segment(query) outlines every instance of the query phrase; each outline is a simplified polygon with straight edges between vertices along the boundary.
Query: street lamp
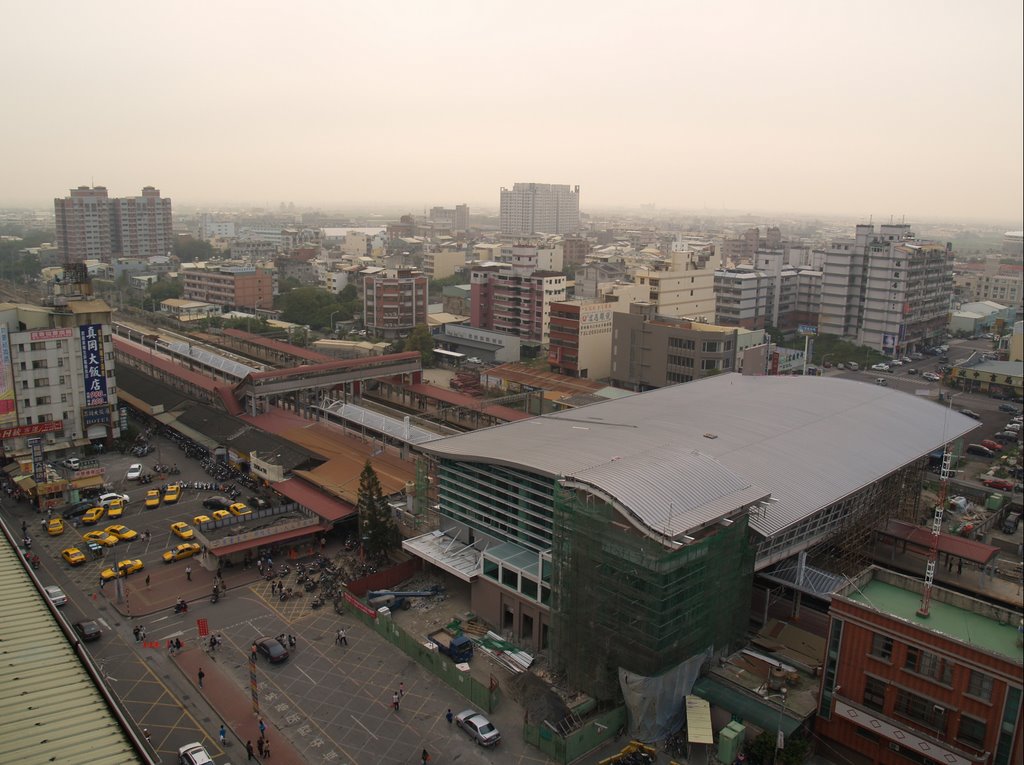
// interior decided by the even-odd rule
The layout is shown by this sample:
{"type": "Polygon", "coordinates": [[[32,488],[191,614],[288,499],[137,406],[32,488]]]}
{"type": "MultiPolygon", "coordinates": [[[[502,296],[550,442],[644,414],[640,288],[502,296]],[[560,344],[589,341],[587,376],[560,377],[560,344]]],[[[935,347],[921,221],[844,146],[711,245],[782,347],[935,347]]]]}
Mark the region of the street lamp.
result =
{"type": "Polygon", "coordinates": [[[783,686],[779,694],[764,696],[765,700],[782,698],[780,705],[776,731],[776,745],[773,751],[772,765],[775,765],[779,749],[784,748],[784,735],[782,729],[782,722],[784,714],[787,697],[787,688],[783,686]]]}

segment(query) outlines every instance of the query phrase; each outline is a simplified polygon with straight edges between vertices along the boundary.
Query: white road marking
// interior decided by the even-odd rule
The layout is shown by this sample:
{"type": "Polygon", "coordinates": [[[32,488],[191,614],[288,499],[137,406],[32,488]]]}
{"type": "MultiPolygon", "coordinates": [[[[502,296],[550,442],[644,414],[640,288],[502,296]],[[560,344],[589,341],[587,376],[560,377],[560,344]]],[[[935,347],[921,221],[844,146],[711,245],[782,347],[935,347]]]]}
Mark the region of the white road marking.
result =
{"type": "Polygon", "coordinates": [[[367,732],[371,736],[376,740],[380,739],[368,729],[357,719],[356,719],[354,715],[351,715],[352,720],[367,732]]]}
{"type": "Polygon", "coordinates": [[[316,685],[316,681],[304,671],[301,667],[297,667],[300,672],[309,679],[309,680],[314,686],[316,685]]]}

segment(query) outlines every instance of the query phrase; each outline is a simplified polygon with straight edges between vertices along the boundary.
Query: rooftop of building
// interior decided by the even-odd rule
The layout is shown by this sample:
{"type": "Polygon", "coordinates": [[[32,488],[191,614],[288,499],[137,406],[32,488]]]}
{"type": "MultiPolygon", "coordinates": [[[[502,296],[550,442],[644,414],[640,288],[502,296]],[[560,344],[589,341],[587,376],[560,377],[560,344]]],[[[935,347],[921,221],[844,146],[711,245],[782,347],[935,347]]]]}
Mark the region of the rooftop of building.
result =
{"type": "Polygon", "coordinates": [[[957,412],[912,395],[859,381],[820,377],[750,377],[725,374],[550,415],[459,435],[426,445],[423,450],[440,458],[496,464],[572,481],[613,499],[653,532],[672,537],[715,521],[770,494],[774,501],[766,511],[751,517],[750,526],[763,536],[772,536],[976,428],[979,423],[957,412]]]}
{"type": "Polygon", "coordinates": [[[1019,642],[1022,622],[1019,614],[950,590],[933,586],[927,618],[918,613],[922,603],[923,581],[875,567],[871,567],[834,594],[861,606],[892,617],[922,630],[945,636],[976,649],[1000,656],[1024,666],[1024,659],[1019,642]]]}

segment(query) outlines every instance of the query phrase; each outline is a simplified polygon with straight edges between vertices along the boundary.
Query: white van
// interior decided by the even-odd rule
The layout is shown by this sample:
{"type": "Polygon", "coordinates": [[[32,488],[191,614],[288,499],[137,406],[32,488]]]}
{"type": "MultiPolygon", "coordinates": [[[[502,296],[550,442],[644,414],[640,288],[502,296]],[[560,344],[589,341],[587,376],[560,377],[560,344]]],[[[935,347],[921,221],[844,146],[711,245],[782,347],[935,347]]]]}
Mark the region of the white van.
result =
{"type": "Polygon", "coordinates": [[[847,362],[846,365],[847,368],[854,371],[858,371],[859,369],[859,364],[855,362],[847,362]]]}

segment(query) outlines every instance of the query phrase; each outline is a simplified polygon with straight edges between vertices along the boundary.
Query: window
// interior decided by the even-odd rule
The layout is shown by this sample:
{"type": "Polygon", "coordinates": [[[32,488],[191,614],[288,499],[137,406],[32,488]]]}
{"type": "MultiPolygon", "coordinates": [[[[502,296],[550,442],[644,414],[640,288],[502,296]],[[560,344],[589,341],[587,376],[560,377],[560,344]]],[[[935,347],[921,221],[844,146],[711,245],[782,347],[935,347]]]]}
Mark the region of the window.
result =
{"type": "Polygon", "coordinates": [[[885,694],[887,683],[879,679],[868,676],[866,682],[863,699],[864,706],[880,712],[884,712],[885,694]]]}
{"type": "Polygon", "coordinates": [[[984,747],[987,731],[987,726],[985,721],[962,715],[960,719],[959,730],[957,734],[957,740],[979,750],[984,747]]]}
{"type": "Polygon", "coordinates": [[[715,353],[720,352],[720,343],[717,341],[704,341],[702,344],[702,348],[703,352],[708,353],[715,353]]]}
{"type": "Polygon", "coordinates": [[[484,559],[483,566],[483,575],[495,581],[498,579],[498,564],[492,560],[484,559]]]}
{"type": "Polygon", "coordinates": [[[906,670],[935,680],[945,685],[951,685],[953,663],[935,654],[911,646],[907,648],[907,653],[903,668],[906,670]]]}
{"type": "Polygon", "coordinates": [[[945,726],[945,709],[930,700],[912,693],[903,689],[898,689],[893,712],[934,731],[941,731],[945,726]]]}
{"type": "Polygon", "coordinates": [[[881,659],[890,663],[892,656],[893,642],[890,637],[875,633],[872,639],[871,655],[881,659]]]}
{"type": "Polygon", "coordinates": [[[979,699],[989,702],[992,698],[993,680],[989,675],[971,669],[966,693],[979,699]]]}

